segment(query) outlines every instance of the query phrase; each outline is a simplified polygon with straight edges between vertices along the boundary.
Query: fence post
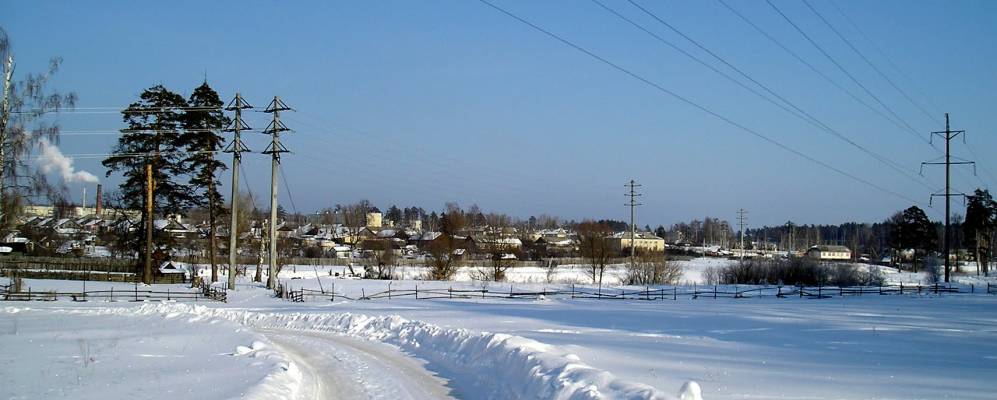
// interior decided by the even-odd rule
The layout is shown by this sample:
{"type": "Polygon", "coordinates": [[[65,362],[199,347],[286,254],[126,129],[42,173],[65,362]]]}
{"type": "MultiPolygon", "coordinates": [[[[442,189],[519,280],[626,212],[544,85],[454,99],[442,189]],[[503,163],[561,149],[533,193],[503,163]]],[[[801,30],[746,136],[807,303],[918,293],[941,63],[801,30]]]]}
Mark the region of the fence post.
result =
{"type": "MultiPolygon", "coordinates": [[[[575,286],[573,283],[571,286],[571,299],[574,299],[575,297],[575,286]]],[[[989,282],[988,284],[988,293],[989,291],[989,282]]]]}
{"type": "Polygon", "coordinates": [[[818,282],[818,299],[821,299],[822,297],[822,283],[818,282]]]}
{"type": "Polygon", "coordinates": [[[448,289],[449,300],[450,298],[452,301],[452,287],[451,285],[448,289]]]}
{"type": "MultiPolygon", "coordinates": [[[[361,288],[361,292],[362,292],[361,297],[362,301],[364,299],[366,299],[365,292],[364,288],[361,288]]],[[[418,298],[417,296],[416,298],[418,298]]]]}
{"type": "Polygon", "coordinates": [[[416,283],[415,288],[415,299],[419,300],[417,299],[419,298],[418,296],[418,286],[416,283]]]}
{"type": "Polygon", "coordinates": [[[717,285],[714,285],[714,289],[713,293],[714,295],[714,299],[717,299],[717,285]]]}
{"type": "Polygon", "coordinates": [[[135,299],[136,303],[138,300],[138,296],[137,285],[136,283],[134,291],[135,299]]]}
{"type": "Polygon", "coordinates": [[[777,298],[782,298],[781,287],[781,285],[777,287],[777,298]]]}
{"type": "Polygon", "coordinates": [[[167,299],[168,301],[172,300],[170,298],[170,291],[168,287],[167,290],[167,299]]]}
{"type": "Polygon", "coordinates": [[[975,284],[971,283],[971,293],[975,293],[975,284]]]}
{"type": "Polygon", "coordinates": [[[114,300],[114,290],[112,285],[110,292],[110,301],[113,302],[114,300]]]}
{"type": "Polygon", "coordinates": [[[799,297],[802,298],[803,298],[804,291],[804,287],[802,283],[799,286],[799,297]]]}
{"type": "Polygon", "coordinates": [[[879,295],[882,295],[883,294],[882,289],[882,283],[880,283],[878,287],[879,293],[879,295]]]}
{"type": "Polygon", "coordinates": [[[391,290],[392,291],[391,287],[392,283],[393,282],[389,281],[388,286],[388,299],[390,300],[392,296],[391,290]]]}
{"type": "Polygon", "coordinates": [[[649,287],[647,286],[645,286],[645,300],[650,300],[649,287]]]}
{"type": "Polygon", "coordinates": [[[677,300],[677,287],[673,286],[673,300],[677,300]]]}
{"type": "Polygon", "coordinates": [[[903,283],[901,280],[900,285],[900,294],[902,295],[904,294],[904,290],[903,283]]]}
{"type": "Polygon", "coordinates": [[[334,303],[335,297],[335,284],[333,281],[332,286],[332,296],[331,301],[333,301],[334,303]]]}

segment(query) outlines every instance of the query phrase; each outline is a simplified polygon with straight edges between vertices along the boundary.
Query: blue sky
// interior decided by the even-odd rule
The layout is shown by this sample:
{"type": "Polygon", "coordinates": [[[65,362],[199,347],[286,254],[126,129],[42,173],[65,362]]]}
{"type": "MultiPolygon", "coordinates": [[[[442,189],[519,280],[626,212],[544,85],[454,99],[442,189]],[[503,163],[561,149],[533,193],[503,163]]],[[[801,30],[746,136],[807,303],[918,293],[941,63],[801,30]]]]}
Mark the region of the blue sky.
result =
{"type": "MultiPolygon", "coordinates": [[[[545,213],[568,218],[628,218],[623,185],[632,177],[644,185],[638,223],[655,226],[709,215],[734,220],[738,207],[749,210],[750,225],[881,220],[916,201],[927,204],[930,191],[923,185],[744,90],[588,1],[492,1],[499,5],[642,76],[803,153],[906,197],[900,198],[859,183],[766,142],[660,92],[475,1],[306,2],[8,2],[0,16],[0,23],[12,37],[19,73],[42,70],[51,55],[66,60],[53,86],[79,94],[78,107],[120,107],[132,102],[143,89],[159,83],[186,95],[205,78],[228,100],[238,91],[259,108],[277,94],[298,111],[286,114],[285,123],[297,131],[284,137],[290,153],[283,163],[295,209],[304,212],[365,198],[384,208],[391,204],[439,209],[449,200],[523,217],[545,213]]],[[[954,128],[968,130],[968,145],[976,155],[990,158],[996,148],[995,125],[997,3],[985,1],[811,1],[820,12],[894,82],[935,118],[929,119],[847,47],[799,0],[772,1],[855,77],[923,136],[943,128],[936,120],[951,112],[954,128]],[[836,3],[890,59],[885,58],[836,11],[836,3]]],[[[849,97],[788,55],[715,1],[643,1],[639,3],[833,129],[916,174],[920,163],[939,153],[849,97]]],[[[762,1],[727,0],[734,7],[850,91],[874,106],[879,106],[762,1]]],[[[624,0],[601,0],[666,39],[720,67],[724,67],[624,0]]],[[[121,129],[119,115],[76,113],[58,117],[65,131],[121,129]]],[[[66,155],[109,152],[115,135],[65,136],[59,144],[66,155]]],[[[261,200],[268,189],[269,158],[259,154],[245,156],[249,187],[261,200]]],[[[979,178],[968,171],[953,174],[955,189],[967,191],[993,182],[997,161],[980,158],[979,178]]],[[[943,173],[938,168],[925,170],[924,184],[941,190],[943,173]]],[[[77,159],[77,167],[104,176],[98,159],[77,159]]],[[[249,133],[246,142],[254,150],[263,150],[267,138],[249,133]]],[[[249,115],[252,127],[265,128],[265,113],[249,115]]],[[[956,155],[973,158],[961,141],[952,145],[956,155]]],[[[290,207],[291,200],[282,186],[280,200],[290,207]]],[[[107,188],[119,183],[113,176],[103,180],[107,188]]],[[[70,185],[75,199],[82,188],[70,185]]]]}

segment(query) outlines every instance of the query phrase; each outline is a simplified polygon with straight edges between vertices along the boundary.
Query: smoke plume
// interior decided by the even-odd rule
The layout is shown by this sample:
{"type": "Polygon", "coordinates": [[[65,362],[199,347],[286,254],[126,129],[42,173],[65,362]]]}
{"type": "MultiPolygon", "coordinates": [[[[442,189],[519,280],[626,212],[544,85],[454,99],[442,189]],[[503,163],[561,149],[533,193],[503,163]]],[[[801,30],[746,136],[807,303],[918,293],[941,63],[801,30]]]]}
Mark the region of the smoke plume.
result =
{"type": "Polygon", "coordinates": [[[74,160],[64,155],[59,148],[51,143],[47,139],[42,139],[39,143],[40,154],[36,162],[43,173],[49,173],[56,172],[67,183],[96,183],[99,181],[96,176],[86,171],[78,170],[73,166],[74,160]]]}

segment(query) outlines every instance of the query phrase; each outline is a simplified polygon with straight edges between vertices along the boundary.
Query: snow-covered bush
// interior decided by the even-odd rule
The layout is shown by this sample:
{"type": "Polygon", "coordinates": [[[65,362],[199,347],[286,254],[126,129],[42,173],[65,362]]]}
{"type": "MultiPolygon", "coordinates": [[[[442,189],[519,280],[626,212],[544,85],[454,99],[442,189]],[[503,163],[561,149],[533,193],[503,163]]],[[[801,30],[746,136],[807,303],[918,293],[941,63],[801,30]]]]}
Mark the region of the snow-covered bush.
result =
{"type": "Polygon", "coordinates": [[[662,256],[643,255],[634,263],[628,263],[626,266],[626,274],[624,278],[624,282],[629,285],[671,284],[676,283],[682,276],[682,267],[678,264],[667,260],[662,256]]]}
{"type": "Polygon", "coordinates": [[[750,259],[721,268],[710,268],[703,272],[703,277],[707,284],[755,284],[759,285],[770,284],[815,286],[819,285],[838,286],[872,286],[881,284],[884,278],[876,271],[871,272],[859,268],[851,264],[822,264],[815,260],[808,258],[794,258],[787,259],[765,260],[750,259]]]}

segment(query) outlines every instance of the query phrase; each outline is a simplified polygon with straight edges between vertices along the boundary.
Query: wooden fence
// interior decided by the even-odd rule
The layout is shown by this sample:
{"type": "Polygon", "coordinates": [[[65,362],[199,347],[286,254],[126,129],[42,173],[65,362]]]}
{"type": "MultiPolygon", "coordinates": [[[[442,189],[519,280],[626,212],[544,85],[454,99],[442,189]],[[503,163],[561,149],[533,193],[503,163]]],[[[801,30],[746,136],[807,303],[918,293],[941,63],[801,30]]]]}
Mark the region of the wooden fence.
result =
{"type": "Polygon", "coordinates": [[[559,298],[564,299],[629,300],[676,300],[680,298],[703,299],[732,298],[736,299],[772,297],[777,298],[797,298],[822,299],[870,295],[896,295],[997,294],[997,285],[988,284],[985,291],[972,285],[964,286],[940,285],[894,285],[841,287],[807,286],[674,286],[638,289],[628,288],[596,288],[571,286],[567,289],[519,290],[509,285],[508,290],[478,289],[428,288],[415,285],[411,288],[395,289],[390,284],[386,290],[368,293],[362,287],[359,294],[350,295],[336,291],[334,282],[330,290],[318,290],[306,288],[294,289],[281,283],[275,291],[277,297],[296,302],[303,302],[309,299],[326,301],[345,300],[388,300],[397,298],[432,299],[484,299],[488,298],[521,299],[559,298]]]}
{"type": "Polygon", "coordinates": [[[76,301],[88,301],[92,300],[103,301],[212,301],[227,302],[227,294],[224,288],[218,288],[207,285],[191,290],[184,291],[139,289],[137,285],[131,290],[114,289],[71,292],[45,291],[32,291],[30,287],[26,291],[12,292],[10,285],[0,285],[0,300],[7,301],[54,301],[62,298],[66,298],[76,301]]]}

